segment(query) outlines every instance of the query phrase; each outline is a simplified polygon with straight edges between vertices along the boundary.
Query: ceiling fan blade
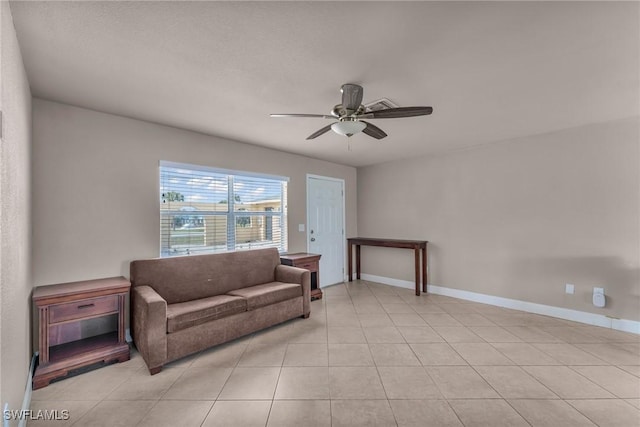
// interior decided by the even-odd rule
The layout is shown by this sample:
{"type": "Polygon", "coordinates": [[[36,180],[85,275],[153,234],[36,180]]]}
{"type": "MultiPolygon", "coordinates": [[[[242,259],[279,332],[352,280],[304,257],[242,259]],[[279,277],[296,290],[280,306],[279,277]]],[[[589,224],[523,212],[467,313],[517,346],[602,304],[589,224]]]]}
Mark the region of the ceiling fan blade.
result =
{"type": "Polygon", "coordinates": [[[332,129],[331,128],[332,124],[328,125],[315,132],[306,138],[306,140],[309,140],[314,139],[319,136],[327,132],[332,129]]]}
{"type": "Polygon", "coordinates": [[[362,102],[363,96],[363,89],[361,86],[354,84],[344,84],[341,89],[342,95],[342,105],[345,109],[355,111],[359,108],[362,102]]]}
{"type": "Polygon", "coordinates": [[[358,117],[371,119],[388,118],[399,118],[419,116],[426,115],[430,115],[433,111],[433,107],[419,107],[403,107],[386,109],[368,112],[358,117]]]}
{"type": "Polygon", "coordinates": [[[366,124],[366,126],[363,130],[362,132],[374,138],[379,139],[385,138],[387,135],[385,132],[376,126],[372,124],[365,121],[361,121],[366,124]]]}
{"type": "Polygon", "coordinates": [[[336,117],[330,115],[310,114],[270,114],[270,117],[275,117],[279,118],[284,117],[303,117],[320,118],[335,119],[336,117]]]}

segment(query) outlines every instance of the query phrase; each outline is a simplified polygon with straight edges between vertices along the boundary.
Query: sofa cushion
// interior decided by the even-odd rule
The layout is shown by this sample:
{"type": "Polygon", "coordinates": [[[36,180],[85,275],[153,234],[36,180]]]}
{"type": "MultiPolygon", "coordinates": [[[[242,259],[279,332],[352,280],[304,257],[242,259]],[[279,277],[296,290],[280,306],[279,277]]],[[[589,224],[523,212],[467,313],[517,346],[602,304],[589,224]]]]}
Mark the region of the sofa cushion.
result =
{"type": "Polygon", "coordinates": [[[266,248],[250,250],[199,255],[195,255],[132,261],[130,265],[130,279],[133,287],[141,285],[151,286],[169,304],[180,303],[225,294],[232,290],[271,282],[275,280],[275,267],[281,263],[277,248],[266,248]]]}
{"type": "Polygon", "coordinates": [[[171,304],[167,305],[167,332],[171,333],[194,326],[234,314],[247,311],[247,301],[241,297],[229,295],[220,295],[186,302],[171,304]]]}
{"type": "Polygon", "coordinates": [[[247,309],[251,310],[297,297],[302,296],[302,285],[293,283],[272,282],[231,291],[227,294],[245,298],[247,302],[247,309]]]}

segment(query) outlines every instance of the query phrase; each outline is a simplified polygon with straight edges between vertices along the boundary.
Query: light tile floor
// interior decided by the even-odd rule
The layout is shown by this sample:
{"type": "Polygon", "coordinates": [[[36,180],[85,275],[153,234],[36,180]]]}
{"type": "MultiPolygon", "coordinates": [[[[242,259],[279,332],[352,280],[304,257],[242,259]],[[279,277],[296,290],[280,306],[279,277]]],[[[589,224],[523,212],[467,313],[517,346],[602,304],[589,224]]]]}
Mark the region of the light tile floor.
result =
{"type": "Polygon", "coordinates": [[[457,426],[640,426],[640,336],[538,315],[434,295],[415,296],[413,291],[364,281],[326,287],[323,300],[313,301],[310,319],[296,319],[167,365],[158,375],[150,376],[140,355],[133,350],[131,360],[63,380],[33,393],[32,410],[69,410],[70,420],[51,422],[32,421],[28,425],[119,426],[457,426]]]}

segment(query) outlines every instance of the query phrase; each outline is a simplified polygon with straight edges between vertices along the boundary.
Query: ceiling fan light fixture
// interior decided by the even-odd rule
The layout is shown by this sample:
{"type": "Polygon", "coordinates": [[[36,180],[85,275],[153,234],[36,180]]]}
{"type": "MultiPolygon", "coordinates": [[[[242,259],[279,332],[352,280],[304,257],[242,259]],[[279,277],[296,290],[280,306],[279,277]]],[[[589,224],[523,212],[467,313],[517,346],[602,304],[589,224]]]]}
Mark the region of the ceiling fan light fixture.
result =
{"type": "Polygon", "coordinates": [[[331,125],[331,128],[335,133],[349,137],[364,130],[366,126],[366,124],[360,121],[344,120],[335,123],[331,125]]]}

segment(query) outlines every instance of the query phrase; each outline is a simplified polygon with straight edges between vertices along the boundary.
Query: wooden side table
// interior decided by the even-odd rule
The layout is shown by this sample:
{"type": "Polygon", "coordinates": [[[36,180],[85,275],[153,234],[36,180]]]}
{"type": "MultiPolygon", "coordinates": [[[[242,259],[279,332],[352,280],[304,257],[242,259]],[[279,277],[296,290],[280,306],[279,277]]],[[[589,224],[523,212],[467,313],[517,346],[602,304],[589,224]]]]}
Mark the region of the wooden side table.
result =
{"type": "Polygon", "coordinates": [[[109,363],[115,361],[122,362],[130,359],[129,345],[125,340],[125,298],[130,288],[130,282],[122,277],[109,278],[37,287],[33,293],[32,299],[36,306],[39,314],[39,363],[33,378],[33,389],[39,389],[49,384],[51,380],[66,376],[70,371],[99,362],[109,363]],[[105,322],[110,321],[117,325],[115,331],[96,335],[91,333],[91,329],[103,330],[105,322]],[[102,323],[96,327],[96,319],[105,318],[97,321],[102,323]]]}
{"type": "Polygon", "coordinates": [[[280,258],[282,264],[306,269],[311,272],[311,299],[313,300],[322,298],[322,292],[320,288],[319,275],[319,261],[322,255],[307,253],[296,253],[283,255],[280,258]]]}

